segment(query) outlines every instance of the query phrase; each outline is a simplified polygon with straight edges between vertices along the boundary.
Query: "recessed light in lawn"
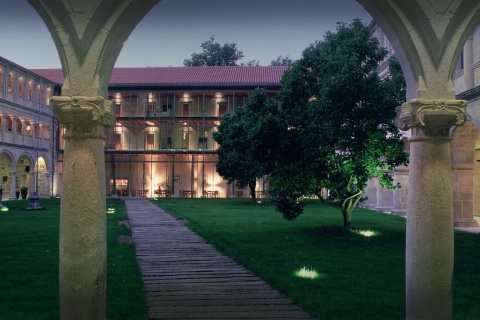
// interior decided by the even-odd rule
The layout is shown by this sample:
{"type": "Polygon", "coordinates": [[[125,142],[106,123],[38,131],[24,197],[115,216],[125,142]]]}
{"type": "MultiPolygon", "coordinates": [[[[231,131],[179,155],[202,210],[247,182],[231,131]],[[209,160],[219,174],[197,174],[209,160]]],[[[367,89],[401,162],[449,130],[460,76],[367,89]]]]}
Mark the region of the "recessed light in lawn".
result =
{"type": "Polygon", "coordinates": [[[365,237],[371,237],[379,235],[379,232],[372,230],[353,230],[351,231],[357,234],[361,235],[365,237]]]}
{"type": "Polygon", "coordinates": [[[0,208],[0,211],[4,212],[9,211],[9,208],[4,206],[0,208]]]}
{"type": "Polygon", "coordinates": [[[108,208],[107,210],[107,214],[114,214],[115,213],[115,209],[113,208],[108,208]]]}
{"type": "Polygon", "coordinates": [[[305,267],[304,267],[299,270],[295,271],[294,274],[298,277],[306,279],[314,279],[319,277],[320,275],[318,272],[312,269],[309,269],[305,267]]]}

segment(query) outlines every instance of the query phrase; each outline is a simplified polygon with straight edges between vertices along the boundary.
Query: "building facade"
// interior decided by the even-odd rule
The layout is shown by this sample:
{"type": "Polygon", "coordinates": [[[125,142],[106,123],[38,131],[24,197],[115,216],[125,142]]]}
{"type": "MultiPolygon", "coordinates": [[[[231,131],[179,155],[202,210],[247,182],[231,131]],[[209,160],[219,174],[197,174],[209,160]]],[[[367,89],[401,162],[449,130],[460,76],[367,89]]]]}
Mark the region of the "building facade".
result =
{"type": "MultiPolygon", "coordinates": [[[[248,190],[238,190],[220,177],[216,171],[217,157],[216,153],[217,145],[212,136],[224,114],[234,112],[237,107],[243,106],[251,92],[258,87],[264,88],[269,96],[273,96],[280,87],[280,80],[287,67],[243,67],[186,67],[164,68],[115,68],[111,76],[109,90],[109,99],[114,102],[116,115],[116,127],[106,129],[105,154],[106,177],[105,186],[108,196],[131,197],[236,197],[248,197],[248,190]]],[[[37,73],[61,85],[63,81],[61,70],[33,70],[37,73]]],[[[63,143],[60,139],[58,154],[58,184],[62,184],[63,143]]],[[[257,186],[258,196],[266,194],[265,180],[259,178],[257,186]]],[[[65,129],[60,128],[60,137],[65,129]]]]}
{"type": "Polygon", "coordinates": [[[58,85],[51,81],[6,59],[0,57],[0,184],[3,190],[2,199],[16,199],[22,187],[28,187],[28,194],[33,191],[37,191],[41,197],[47,197],[57,193],[55,181],[56,164],[55,145],[55,119],[53,109],[50,104],[50,97],[58,94],[58,85]]]}
{"type": "MultiPolygon", "coordinates": [[[[457,99],[467,100],[467,121],[465,125],[457,128],[452,132],[451,153],[451,164],[454,210],[454,224],[458,227],[477,227],[479,223],[475,220],[475,216],[480,216],[480,130],[480,26],[477,26],[472,34],[465,43],[462,54],[456,66],[456,71],[453,78],[457,99]]],[[[371,180],[365,193],[366,201],[360,205],[366,208],[405,216],[407,212],[408,179],[409,171],[408,167],[401,167],[390,173],[396,183],[400,183],[402,187],[394,190],[382,189],[375,180],[371,180]]],[[[370,25],[372,35],[378,38],[380,43],[388,52],[387,60],[396,55],[390,42],[379,26],[373,21],[370,25]]],[[[388,63],[386,59],[379,68],[379,74],[388,75],[388,63]]],[[[406,138],[406,149],[408,153],[409,147],[406,138]]],[[[409,136],[410,132],[405,132],[405,137],[409,136]]]]}

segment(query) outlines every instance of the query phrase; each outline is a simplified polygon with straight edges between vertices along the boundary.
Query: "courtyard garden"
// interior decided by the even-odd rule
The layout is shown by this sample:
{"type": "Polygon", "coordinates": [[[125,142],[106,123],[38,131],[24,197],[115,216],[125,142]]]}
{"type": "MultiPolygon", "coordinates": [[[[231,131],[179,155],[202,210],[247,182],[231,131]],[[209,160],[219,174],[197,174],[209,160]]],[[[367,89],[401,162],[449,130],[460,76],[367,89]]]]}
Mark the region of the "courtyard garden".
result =
{"type": "MultiPolygon", "coordinates": [[[[315,200],[308,201],[304,214],[294,221],[285,221],[265,199],[254,205],[249,199],[158,199],[155,203],[179,219],[186,220],[188,226],[220,250],[261,277],[273,287],[282,292],[318,319],[405,319],[405,218],[361,209],[354,210],[352,230],[344,229],[342,215],[338,209],[326,206],[315,200]]],[[[2,239],[0,250],[0,319],[55,319],[59,318],[58,275],[58,234],[60,199],[41,199],[41,205],[47,209],[39,211],[26,211],[27,200],[4,201],[8,211],[0,211],[0,232],[2,239]]],[[[108,199],[107,204],[108,250],[107,285],[107,319],[148,319],[141,279],[135,257],[135,246],[127,241],[131,230],[119,221],[127,220],[123,201],[108,199]]],[[[477,297],[480,292],[480,236],[456,231],[455,245],[454,320],[480,319],[477,297]]]]}

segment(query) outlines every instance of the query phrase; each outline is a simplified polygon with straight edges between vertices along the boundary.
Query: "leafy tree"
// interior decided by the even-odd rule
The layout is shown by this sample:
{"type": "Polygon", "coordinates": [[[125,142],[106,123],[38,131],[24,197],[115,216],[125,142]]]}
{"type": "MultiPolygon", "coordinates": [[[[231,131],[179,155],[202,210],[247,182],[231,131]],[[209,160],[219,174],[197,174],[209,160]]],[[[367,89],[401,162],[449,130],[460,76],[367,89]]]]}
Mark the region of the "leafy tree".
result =
{"type": "Polygon", "coordinates": [[[270,64],[272,66],[292,66],[294,62],[288,55],[285,57],[281,56],[278,56],[276,60],[272,60],[270,64]]]}
{"type": "Polygon", "coordinates": [[[311,45],[303,51],[302,58],[295,63],[293,67],[285,72],[278,98],[282,106],[281,113],[289,129],[283,140],[270,181],[271,190],[277,211],[281,212],[286,219],[293,220],[303,212],[302,197],[317,195],[340,207],[344,218],[344,227],[351,227],[351,213],[360,200],[369,179],[377,177],[383,187],[394,188],[392,178],[387,172],[397,166],[406,164],[408,160],[404,150],[401,134],[394,124],[395,108],[403,102],[398,92],[401,85],[397,75],[383,79],[378,76],[376,69],[386,55],[385,49],[381,48],[375,38],[370,38],[370,29],[359,20],[355,20],[350,24],[338,23],[336,33],[327,32],[323,41],[311,45]]]}
{"type": "Polygon", "coordinates": [[[238,188],[244,188],[248,186],[253,203],[256,202],[255,190],[256,184],[256,179],[270,173],[272,169],[272,162],[269,160],[274,157],[273,153],[276,149],[277,141],[277,135],[282,129],[278,121],[278,106],[273,102],[269,102],[266,94],[263,89],[257,88],[247,100],[245,105],[236,109],[235,113],[223,116],[219,126],[213,137],[219,144],[217,151],[218,156],[217,171],[220,175],[230,183],[235,183],[238,188]]]}
{"type": "Polygon", "coordinates": [[[209,40],[205,41],[201,44],[202,52],[198,53],[194,52],[191,56],[191,59],[184,59],[184,66],[236,66],[237,61],[244,57],[243,52],[237,49],[237,44],[232,42],[233,43],[225,43],[223,46],[219,43],[214,41],[214,36],[212,35],[209,40]]]}

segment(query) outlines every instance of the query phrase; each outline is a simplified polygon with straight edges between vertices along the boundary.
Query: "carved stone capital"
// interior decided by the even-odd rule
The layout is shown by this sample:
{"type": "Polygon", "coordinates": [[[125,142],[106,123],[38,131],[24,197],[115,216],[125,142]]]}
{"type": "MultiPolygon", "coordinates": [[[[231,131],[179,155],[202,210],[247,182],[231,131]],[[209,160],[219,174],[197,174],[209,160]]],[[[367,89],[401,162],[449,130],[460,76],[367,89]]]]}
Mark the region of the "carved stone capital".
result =
{"type": "Polygon", "coordinates": [[[115,116],[112,101],[106,100],[101,96],[93,97],[75,96],[71,97],[67,96],[53,96],[51,100],[58,119],[62,123],[66,125],[66,132],[63,137],[66,139],[78,140],[89,139],[105,139],[104,126],[115,126],[115,116]]]}
{"type": "Polygon", "coordinates": [[[463,100],[434,100],[414,99],[405,103],[396,109],[397,115],[395,122],[398,128],[405,131],[411,129],[413,138],[422,136],[425,137],[450,138],[450,131],[453,126],[462,126],[466,120],[466,109],[467,101],[463,100]]]}

